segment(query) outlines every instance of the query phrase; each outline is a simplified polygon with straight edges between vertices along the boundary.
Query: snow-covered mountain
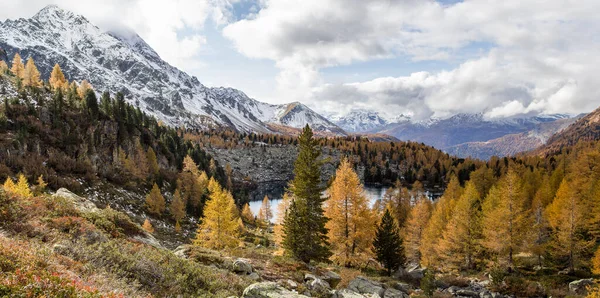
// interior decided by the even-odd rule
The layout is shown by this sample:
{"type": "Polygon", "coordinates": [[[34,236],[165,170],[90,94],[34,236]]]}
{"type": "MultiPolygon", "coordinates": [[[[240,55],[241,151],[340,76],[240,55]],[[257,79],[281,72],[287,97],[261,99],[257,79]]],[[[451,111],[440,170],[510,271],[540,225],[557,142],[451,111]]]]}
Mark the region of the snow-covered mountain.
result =
{"type": "Polygon", "coordinates": [[[209,88],[200,83],[198,79],[168,64],[141,38],[135,33],[124,33],[105,32],[92,24],[84,17],[52,5],[46,7],[29,19],[8,20],[0,23],[0,48],[11,58],[18,51],[25,60],[29,56],[33,57],[44,78],[48,78],[55,63],[60,65],[68,79],[80,81],[86,79],[91,83],[96,91],[122,92],[128,101],[170,125],[206,128],[214,126],[228,126],[240,131],[251,132],[271,132],[269,124],[283,125],[299,128],[309,123],[315,130],[337,134],[346,134],[343,130],[306,106],[299,103],[273,105],[257,101],[238,90],[230,88],[209,88]]]}
{"type": "Polygon", "coordinates": [[[364,132],[376,130],[390,123],[389,121],[380,116],[378,112],[367,110],[357,110],[359,109],[351,111],[347,114],[340,116],[333,115],[331,119],[334,123],[345,130],[349,132],[364,132]]]}
{"type": "MultiPolygon", "coordinates": [[[[458,114],[446,119],[430,119],[423,121],[412,121],[403,119],[402,121],[395,123],[391,123],[373,132],[385,134],[395,137],[401,140],[407,140],[420,142],[433,146],[442,150],[446,150],[460,156],[467,154],[474,156],[482,156],[473,151],[475,147],[469,144],[470,151],[462,150],[456,150],[456,148],[464,148],[459,145],[475,142],[485,142],[503,137],[509,135],[533,131],[541,124],[554,122],[570,118],[570,116],[561,114],[553,115],[544,115],[528,117],[501,118],[499,119],[486,119],[482,113],[477,114],[458,114]]],[[[486,152],[493,152],[489,148],[485,148],[486,152]]],[[[500,150],[495,152],[504,152],[500,150]]]]}

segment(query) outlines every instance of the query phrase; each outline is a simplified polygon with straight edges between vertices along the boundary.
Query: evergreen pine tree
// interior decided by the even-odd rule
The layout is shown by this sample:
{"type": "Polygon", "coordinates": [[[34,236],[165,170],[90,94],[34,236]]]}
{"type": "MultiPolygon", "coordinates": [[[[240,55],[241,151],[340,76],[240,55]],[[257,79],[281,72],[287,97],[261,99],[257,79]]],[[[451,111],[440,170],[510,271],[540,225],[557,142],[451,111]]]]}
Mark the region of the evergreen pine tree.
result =
{"type": "Polygon", "coordinates": [[[284,221],[283,228],[284,235],[283,246],[288,254],[299,260],[308,263],[312,260],[326,260],[331,254],[327,237],[327,230],[325,226],[327,219],[324,214],[322,205],[325,199],[321,197],[322,188],[320,178],[322,161],[319,160],[320,152],[318,141],[313,138],[313,132],[307,124],[298,138],[299,146],[299,153],[295,163],[294,173],[295,177],[291,182],[289,189],[294,198],[284,221]]]}
{"type": "Polygon", "coordinates": [[[375,233],[375,239],[373,243],[376,258],[383,266],[390,277],[394,270],[399,269],[399,267],[404,265],[406,261],[404,254],[403,242],[398,230],[398,228],[389,210],[387,208],[375,233]]]}
{"type": "Polygon", "coordinates": [[[111,108],[111,102],[110,93],[107,91],[106,91],[102,94],[100,102],[100,109],[102,112],[104,114],[110,117],[111,115],[112,117],[111,108]]]}
{"type": "Polygon", "coordinates": [[[95,93],[92,89],[88,89],[85,94],[85,105],[87,109],[89,114],[93,120],[96,120],[98,117],[99,110],[97,98],[95,93]]]}

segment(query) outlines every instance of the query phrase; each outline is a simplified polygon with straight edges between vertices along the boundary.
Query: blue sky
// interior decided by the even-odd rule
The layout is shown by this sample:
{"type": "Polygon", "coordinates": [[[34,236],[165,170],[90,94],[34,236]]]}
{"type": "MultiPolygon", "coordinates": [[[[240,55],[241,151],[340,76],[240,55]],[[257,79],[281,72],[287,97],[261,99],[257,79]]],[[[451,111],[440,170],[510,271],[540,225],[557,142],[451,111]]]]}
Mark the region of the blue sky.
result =
{"type": "Polygon", "coordinates": [[[344,113],[354,109],[371,109],[389,118],[403,113],[419,119],[448,117],[457,113],[481,113],[490,118],[540,114],[589,112],[600,105],[600,79],[596,74],[599,67],[600,36],[600,0],[503,0],[439,0],[138,0],[31,0],[25,5],[16,5],[12,0],[0,0],[0,19],[29,17],[48,4],[55,4],[83,15],[103,29],[127,28],[138,33],[168,62],[197,77],[206,85],[235,87],[259,100],[274,103],[300,101],[323,113],[344,113]]]}

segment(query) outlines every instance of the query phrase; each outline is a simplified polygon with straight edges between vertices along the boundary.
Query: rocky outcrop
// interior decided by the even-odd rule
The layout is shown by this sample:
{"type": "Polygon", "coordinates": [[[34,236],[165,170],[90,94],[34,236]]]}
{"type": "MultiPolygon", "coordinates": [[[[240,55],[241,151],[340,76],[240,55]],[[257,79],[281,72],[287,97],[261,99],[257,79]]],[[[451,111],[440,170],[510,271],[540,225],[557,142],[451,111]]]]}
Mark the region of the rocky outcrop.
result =
{"type": "Polygon", "coordinates": [[[349,282],[348,289],[357,293],[362,294],[376,294],[380,297],[384,297],[385,289],[382,283],[372,281],[362,276],[360,276],[349,282]]]}
{"type": "Polygon", "coordinates": [[[236,273],[241,274],[248,275],[252,273],[253,271],[252,265],[246,260],[242,259],[236,259],[233,263],[233,267],[232,271],[236,273]]]}
{"type": "Polygon", "coordinates": [[[76,209],[82,212],[96,212],[100,211],[94,203],[85,198],[81,197],[77,195],[65,188],[61,188],[52,196],[55,198],[62,198],[66,199],[72,203],[76,209]]]}
{"type": "Polygon", "coordinates": [[[569,291],[576,294],[581,295],[586,295],[589,287],[594,285],[595,283],[593,279],[580,279],[582,280],[577,280],[570,283],[569,284],[569,291]]]}
{"type": "Polygon", "coordinates": [[[245,289],[243,293],[242,298],[305,298],[310,297],[288,290],[274,282],[262,282],[260,283],[255,283],[249,286],[245,289]]]}

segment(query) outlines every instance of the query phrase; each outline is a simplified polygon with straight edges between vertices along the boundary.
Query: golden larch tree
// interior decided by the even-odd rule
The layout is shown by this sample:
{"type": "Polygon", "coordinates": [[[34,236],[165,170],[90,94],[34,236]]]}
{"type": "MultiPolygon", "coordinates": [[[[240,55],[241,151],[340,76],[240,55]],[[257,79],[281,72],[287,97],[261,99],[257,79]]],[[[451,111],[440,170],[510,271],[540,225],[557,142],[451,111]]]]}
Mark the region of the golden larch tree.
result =
{"type": "Polygon", "coordinates": [[[86,80],[82,80],[82,81],[78,88],[77,87],[77,92],[78,96],[82,99],[84,99],[87,92],[87,91],[92,89],[92,85],[86,80]]]}
{"type": "Polygon", "coordinates": [[[325,204],[325,216],[330,219],[325,225],[328,230],[328,237],[331,244],[331,260],[336,263],[345,266],[358,266],[365,263],[373,255],[371,248],[375,232],[374,217],[372,212],[369,208],[368,202],[358,176],[347,159],[343,159],[336,172],[335,177],[328,191],[329,198],[325,204]]]}
{"type": "Polygon", "coordinates": [[[54,89],[62,89],[64,88],[66,84],[68,84],[64,74],[58,64],[55,64],[51,73],[49,81],[50,86],[54,89]]]}
{"type": "Polygon", "coordinates": [[[241,215],[243,219],[244,220],[249,223],[254,223],[254,215],[251,210],[248,203],[245,203],[242,209],[241,215]]]}
{"type": "Polygon", "coordinates": [[[194,241],[194,245],[215,249],[221,249],[235,247],[239,244],[240,225],[238,211],[234,201],[233,197],[229,191],[223,189],[215,179],[211,178],[208,185],[209,193],[209,199],[206,203],[204,211],[204,216],[201,223],[198,227],[196,237],[194,241]]]}
{"type": "Polygon", "coordinates": [[[8,71],[8,66],[5,61],[1,60],[0,61],[0,75],[6,74],[8,71]]]}
{"type": "Polygon", "coordinates": [[[482,228],[483,238],[482,243],[485,248],[498,258],[498,262],[507,266],[510,272],[514,266],[513,256],[521,251],[526,234],[526,226],[529,218],[524,206],[526,198],[521,180],[517,173],[511,169],[500,181],[497,186],[492,187],[482,206],[482,228]]]}
{"type": "Polygon", "coordinates": [[[384,195],[383,202],[384,208],[388,208],[396,221],[399,228],[403,230],[411,208],[411,202],[413,195],[406,187],[403,187],[399,180],[396,183],[394,188],[389,188],[384,195]]]}
{"type": "Polygon", "coordinates": [[[174,220],[175,218],[176,223],[180,223],[183,218],[185,217],[186,213],[185,207],[185,203],[183,199],[179,190],[180,189],[176,189],[170,206],[170,211],[173,216],[174,220]]]}
{"type": "Polygon", "coordinates": [[[155,231],[151,223],[148,219],[145,219],[145,220],[142,227],[145,231],[152,234],[155,231]]]}
{"type": "Polygon", "coordinates": [[[11,71],[13,75],[20,79],[24,79],[25,72],[25,68],[21,57],[17,52],[14,56],[12,63],[11,71]]]}
{"type": "Polygon", "coordinates": [[[155,183],[154,183],[151,191],[150,192],[146,197],[146,206],[148,210],[151,214],[154,214],[160,216],[164,211],[166,207],[165,199],[161,193],[159,188],[157,184],[155,183]]]}
{"type": "MultiPolygon", "coordinates": [[[[282,226],[286,214],[288,209],[291,204],[292,200],[292,196],[289,192],[285,192],[282,199],[277,206],[277,212],[276,217],[274,223],[275,224],[274,229],[274,241],[276,245],[280,246],[283,239],[283,230],[282,226]]],[[[278,251],[282,253],[282,250],[278,251]]]]}
{"type": "Polygon", "coordinates": [[[258,213],[258,219],[268,225],[273,215],[269,198],[265,195],[258,213]]]}
{"type": "Polygon", "coordinates": [[[441,258],[439,251],[440,241],[445,233],[448,222],[450,219],[456,203],[462,194],[463,190],[460,185],[459,181],[456,177],[452,177],[443,195],[436,202],[430,219],[424,231],[421,243],[421,264],[427,267],[439,267],[441,264],[441,258]]]}
{"type": "Polygon", "coordinates": [[[13,178],[8,177],[7,178],[4,183],[3,186],[4,191],[11,194],[14,194],[16,189],[16,185],[12,179],[13,178]]]}
{"type": "Polygon", "coordinates": [[[585,226],[584,216],[586,212],[584,206],[576,192],[571,186],[569,181],[565,178],[561,184],[552,203],[548,206],[547,211],[548,221],[553,230],[553,250],[557,257],[566,257],[568,260],[568,266],[569,270],[574,271],[576,265],[577,257],[588,248],[590,243],[583,239],[581,231],[585,226]]]}
{"type": "Polygon", "coordinates": [[[34,58],[29,57],[27,61],[25,68],[24,74],[23,83],[24,86],[33,87],[40,87],[42,83],[40,78],[41,78],[40,72],[38,70],[33,59],[34,58]]]}
{"type": "Polygon", "coordinates": [[[432,213],[433,206],[429,198],[421,196],[412,209],[409,215],[404,231],[404,237],[405,251],[408,261],[415,263],[420,263],[422,254],[421,252],[422,248],[422,241],[424,233],[432,213]]]}
{"type": "Polygon", "coordinates": [[[33,195],[30,189],[29,184],[26,177],[23,174],[19,174],[18,180],[16,185],[15,187],[14,194],[24,197],[32,197],[33,195]]]}
{"type": "Polygon", "coordinates": [[[465,190],[456,203],[444,234],[439,244],[439,252],[446,268],[451,270],[470,269],[474,269],[476,264],[476,256],[481,238],[481,229],[480,198],[479,193],[473,182],[468,181],[465,186],[465,190]]]}

